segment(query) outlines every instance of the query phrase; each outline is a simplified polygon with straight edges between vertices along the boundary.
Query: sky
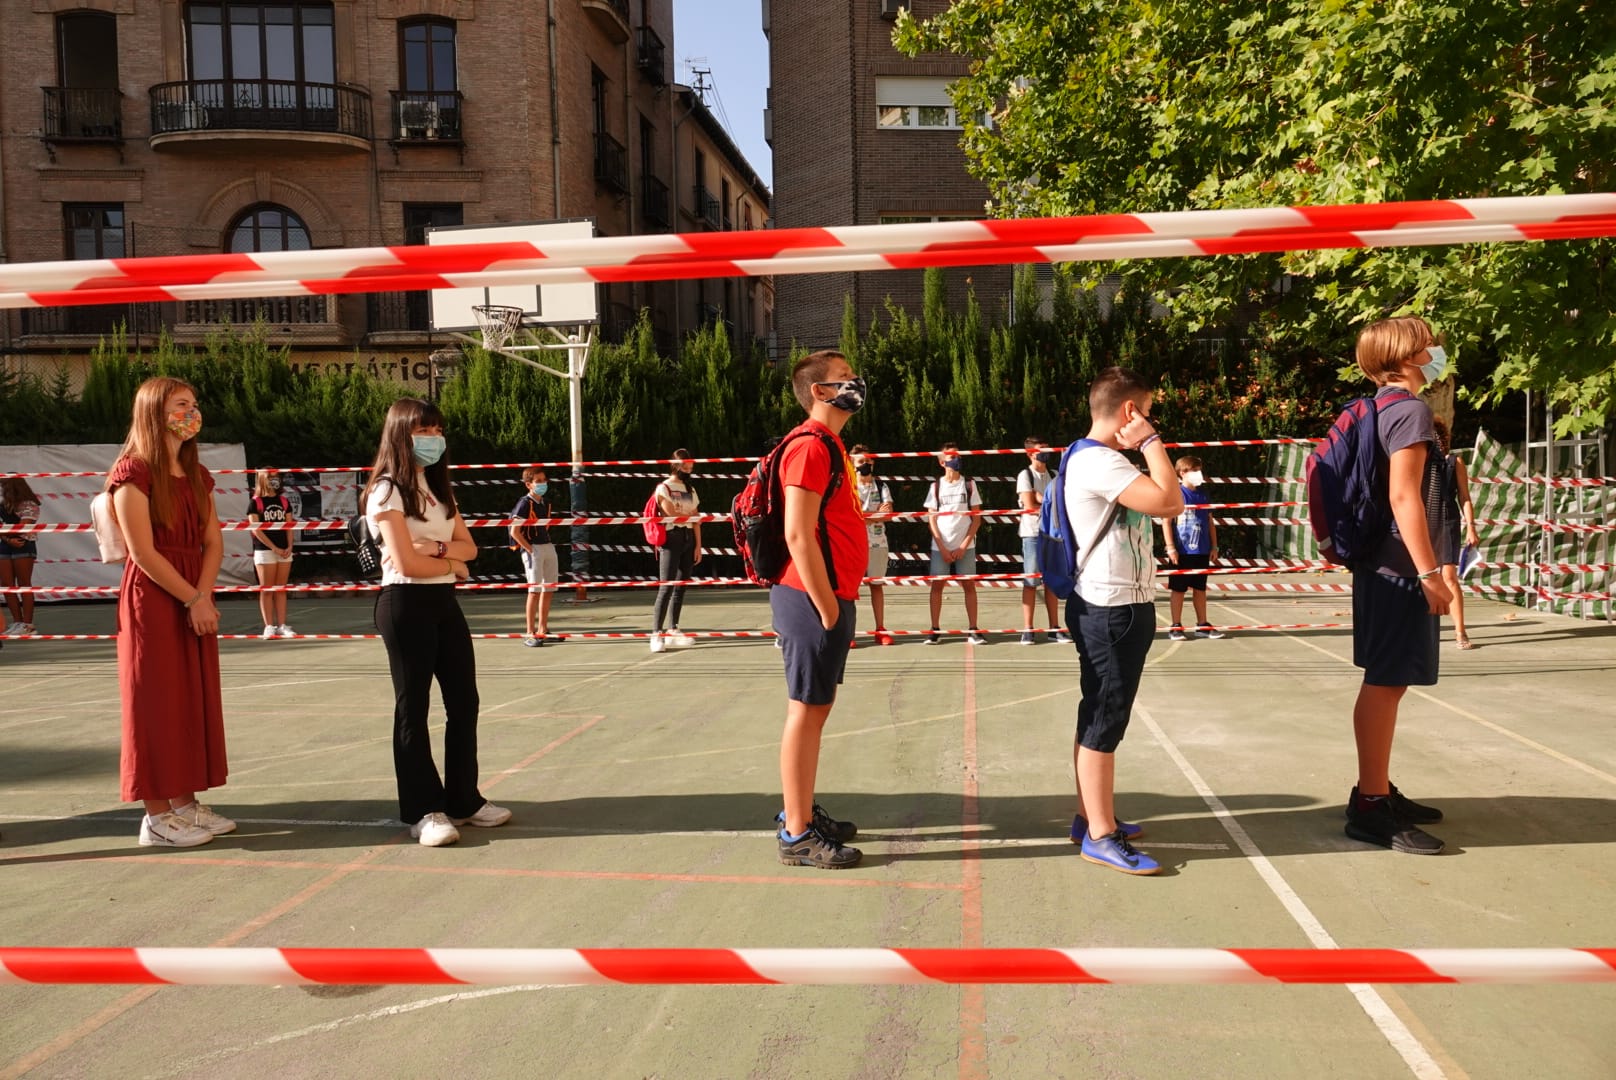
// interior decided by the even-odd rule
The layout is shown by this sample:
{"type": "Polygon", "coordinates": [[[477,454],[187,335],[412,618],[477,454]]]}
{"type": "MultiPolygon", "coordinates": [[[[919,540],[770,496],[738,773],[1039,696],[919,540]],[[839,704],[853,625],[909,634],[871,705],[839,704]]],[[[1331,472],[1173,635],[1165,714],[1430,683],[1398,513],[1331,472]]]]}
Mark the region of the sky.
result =
{"type": "Polygon", "coordinates": [[[768,42],[761,29],[762,0],[674,0],[673,70],[676,81],[692,86],[692,65],[710,70],[709,83],[717,92],[708,94],[707,105],[721,121],[760,178],[772,187],[772,153],[763,138],[762,115],[769,83],[768,42]]]}

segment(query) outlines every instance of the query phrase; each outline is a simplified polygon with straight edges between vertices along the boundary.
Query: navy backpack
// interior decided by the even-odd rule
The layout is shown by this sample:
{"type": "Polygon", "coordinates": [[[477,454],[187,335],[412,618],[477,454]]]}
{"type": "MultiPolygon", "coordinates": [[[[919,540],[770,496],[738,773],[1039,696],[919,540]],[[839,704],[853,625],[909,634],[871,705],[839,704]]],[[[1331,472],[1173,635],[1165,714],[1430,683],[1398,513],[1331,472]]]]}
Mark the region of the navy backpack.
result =
{"type": "Polygon", "coordinates": [[[1305,477],[1310,524],[1322,558],[1334,564],[1351,567],[1372,558],[1388,532],[1392,522],[1386,471],[1381,467],[1378,434],[1378,411],[1386,406],[1414,398],[1409,392],[1399,389],[1382,399],[1363,397],[1349,403],[1307,458],[1305,477]]]}
{"type": "MultiPolygon", "coordinates": [[[[1046,489],[1040,511],[1037,556],[1043,583],[1058,599],[1067,600],[1075,591],[1084,560],[1079,559],[1078,542],[1068,517],[1064,491],[1067,470],[1076,453],[1086,449],[1106,445],[1096,440],[1083,438],[1072,443],[1063,454],[1054,476],[1046,489]]],[[[1119,509],[1119,504],[1113,503],[1105,522],[1091,540],[1096,540],[1110,528],[1119,509]]]]}

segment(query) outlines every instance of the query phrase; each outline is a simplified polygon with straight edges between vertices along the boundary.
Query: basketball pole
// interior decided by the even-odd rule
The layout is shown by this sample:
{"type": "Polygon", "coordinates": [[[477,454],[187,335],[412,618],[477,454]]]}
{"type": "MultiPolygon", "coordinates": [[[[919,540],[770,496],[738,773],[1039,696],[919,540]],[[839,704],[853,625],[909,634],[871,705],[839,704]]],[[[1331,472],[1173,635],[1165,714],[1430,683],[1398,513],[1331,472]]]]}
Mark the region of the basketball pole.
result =
{"type": "MultiPolygon", "coordinates": [[[[572,462],[572,472],[569,484],[569,506],[575,515],[587,510],[586,479],[584,473],[582,383],[592,336],[586,328],[581,327],[567,338],[570,431],[572,462]]],[[[572,546],[571,568],[576,581],[587,575],[589,568],[589,551],[578,545],[587,543],[588,529],[575,523],[570,530],[572,546]]],[[[580,604],[590,602],[585,585],[580,582],[575,587],[571,603],[580,604]]]]}

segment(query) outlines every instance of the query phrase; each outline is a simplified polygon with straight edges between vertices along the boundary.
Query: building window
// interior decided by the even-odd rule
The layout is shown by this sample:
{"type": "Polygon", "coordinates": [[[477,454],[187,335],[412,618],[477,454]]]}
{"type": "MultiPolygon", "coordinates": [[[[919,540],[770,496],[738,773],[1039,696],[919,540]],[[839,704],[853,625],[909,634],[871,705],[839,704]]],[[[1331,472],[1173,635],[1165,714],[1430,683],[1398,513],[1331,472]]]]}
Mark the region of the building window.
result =
{"type": "MultiPolygon", "coordinates": [[[[949,78],[883,77],[876,79],[877,123],[881,129],[912,130],[961,130],[964,125],[948,94],[949,78]]],[[[992,119],[984,113],[976,117],[978,123],[988,127],[992,119]]]]}
{"type": "Polygon", "coordinates": [[[726,231],[732,230],[734,226],[732,215],[731,190],[730,181],[724,177],[721,181],[721,190],[720,199],[722,211],[722,228],[726,231]]]}
{"type": "MultiPolygon", "coordinates": [[[[334,20],[332,3],[287,3],[227,2],[223,3],[190,3],[185,10],[188,61],[191,80],[222,80],[248,82],[265,80],[325,84],[335,84],[334,20]]],[[[247,106],[258,104],[250,87],[240,87],[233,104],[247,106]]]]}
{"type": "Polygon", "coordinates": [[[57,39],[58,85],[67,88],[88,88],[116,90],[118,86],[117,40],[116,17],[110,13],[80,11],[60,14],[56,22],[57,39]]]}
{"type": "Polygon", "coordinates": [[[63,204],[65,258],[72,260],[111,258],[125,257],[125,233],[124,210],[122,203],[94,204],[70,204],[63,204]]]}
{"type": "Polygon", "coordinates": [[[983,215],[962,214],[956,214],[910,215],[885,214],[879,215],[878,222],[883,225],[892,224],[930,223],[957,221],[972,221],[979,220],[983,215]]]}
{"type": "Polygon", "coordinates": [[[401,89],[407,92],[426,93],[451,93],[457,91],[456,50],[456,26],[452,20],[424,20],[402,24],[400,30],[401,62],[401,89]]]}
{"type": "Polygon", "coordinates": [[[227,233],[226,250],[233,253],[309,250],[312,246],[307,226],[291,210],[272,204],[260,204],[245,211],[233,222],[227,233]]]}
{"type": "Polygon", "coordinates": [[[593,132],[597,134],[607,133],[607,77],[597,68],[591,67],[592,91],[592,104],[593,132]]]}

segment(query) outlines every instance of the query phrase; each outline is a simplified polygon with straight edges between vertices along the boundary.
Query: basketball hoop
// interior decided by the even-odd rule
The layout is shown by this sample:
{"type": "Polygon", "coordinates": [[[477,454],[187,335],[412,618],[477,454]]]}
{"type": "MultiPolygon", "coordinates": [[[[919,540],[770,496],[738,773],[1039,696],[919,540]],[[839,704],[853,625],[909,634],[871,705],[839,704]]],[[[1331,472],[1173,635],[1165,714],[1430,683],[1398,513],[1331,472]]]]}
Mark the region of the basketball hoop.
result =
{"type": "Polygon", "coordinates": [[[482,334],[483,344],[487,350],[498,352],[509,342],[520,325],[523,312],[521,307],[500,305],[473,305],[472,311],[482,334]]]}

